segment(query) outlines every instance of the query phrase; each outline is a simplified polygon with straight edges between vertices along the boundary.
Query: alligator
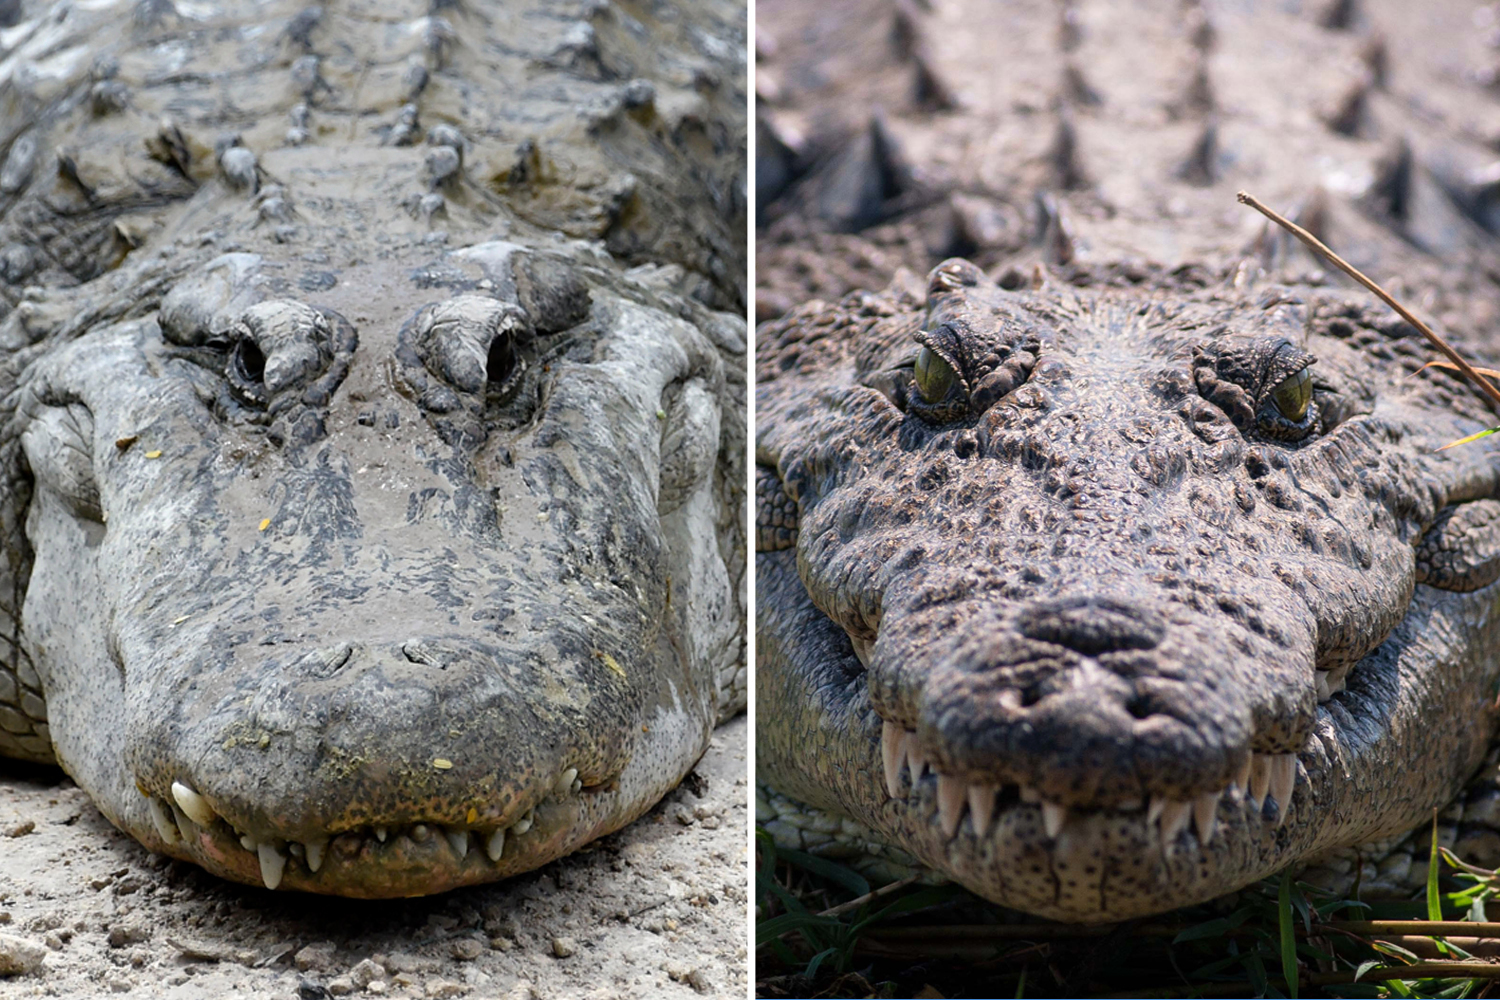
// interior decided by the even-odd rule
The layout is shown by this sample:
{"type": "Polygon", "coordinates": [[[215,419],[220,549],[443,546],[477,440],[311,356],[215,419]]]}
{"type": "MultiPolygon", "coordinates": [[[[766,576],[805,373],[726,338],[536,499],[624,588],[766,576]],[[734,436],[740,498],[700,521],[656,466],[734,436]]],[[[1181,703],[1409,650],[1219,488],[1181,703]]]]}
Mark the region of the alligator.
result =
{"type": "Polygon", "coordinates": [[[60,764],[114,824],[147,847],[250,885],[370,898],[429,894],[527,871],[631,822],[674,788],[745,699],[745,12],[741,4],[464,0],[225,4],[106,2],[0,5],[0,269],[0,467],[0,756],[60,764]]]}
{"type": "Polygon", "coordinates": [[[1500,717],[1500,453],[1489,438],[1444,451],[1442,446],[1497,423],[1478,394],[1440,368],[1417,373],[1435,353],[1410,325],[1234,201],[1239,187],[1275,203],[1433,318],[1469,357],[1493,359],[1499,256],[1489,124],[1500,114],[1463,5],[1243,5],[973,4],[804,7],[767,1],[761,8],[757,175],[761,192],[756,303],[756,679],[758,818],[779,843],[864,865],[925,869],[1006,907],[1053,920],[1106,923],[1208,901],[1290,868],[1328,887],[1398,893],[1422,886],[1431,831],[1480,865],[1500,862],[1494,742],[1500,717]],[[1420,35],[1434,42],[1397,62],[1382,38],[1420,35]]]}

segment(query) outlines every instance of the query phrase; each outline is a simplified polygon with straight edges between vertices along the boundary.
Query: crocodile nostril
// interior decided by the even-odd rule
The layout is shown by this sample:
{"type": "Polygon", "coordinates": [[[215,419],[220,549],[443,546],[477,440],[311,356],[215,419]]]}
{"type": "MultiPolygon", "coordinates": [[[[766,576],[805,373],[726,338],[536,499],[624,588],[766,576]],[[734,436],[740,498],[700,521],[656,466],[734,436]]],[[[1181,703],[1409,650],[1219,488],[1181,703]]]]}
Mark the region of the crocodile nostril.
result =
{"type": "Polygon", "coordinates": [[[1165,633],[1164,626],[1157,614],[1145,608],[1106,598],[1085,597],[1038,603],[1025,608],[1018,614],[1017,629],[1028,638],[1059,645],[1090,656],[1125,650],[1151,650],[1160,643],[1165,633]]]}

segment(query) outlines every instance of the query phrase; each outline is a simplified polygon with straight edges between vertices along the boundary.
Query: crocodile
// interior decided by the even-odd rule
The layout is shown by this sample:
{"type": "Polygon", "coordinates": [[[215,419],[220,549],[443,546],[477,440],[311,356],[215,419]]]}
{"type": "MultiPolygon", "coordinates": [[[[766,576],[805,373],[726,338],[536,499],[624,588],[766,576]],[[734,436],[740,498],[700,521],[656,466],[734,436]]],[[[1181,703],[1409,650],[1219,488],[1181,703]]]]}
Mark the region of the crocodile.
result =
{"type": "Polygon", "coordinates": [[[366,898],[423,895],[528,871],[633,821],[678,784],[745,698],[745,8],[732,3],[472,2],[96,2],[0,6],[0,261],[0,467],[0,756],[60,764],[112,822],[146,847],[251,885],[366,898]]]}
{"type": "Polygon", "coordinates": [[[1423,884],[1409,832],[1418,826],[1481,865],[1500,862],[1493,742],[1500,719],[1500,453],[1489,439],[1442,449],[1497,422],[1478,394],[1438,368],[1417,374],[1434,352],[1412,327],[1235,202],[1236,187],[1272,201],[1431,315],[1468,356],[1494,359],[1497,244],[1487,126],[1498,119],[1483,50],[1461,5],[1333,4],[1299,9],[1205,3],[1121,6],[1079,3],[827,6],[763,3],[757,161],[765,201],[758,222],[756,370],[756,697],[759,818],[779,843],[862,864],[923,868],[1010,909],[1085,924],[1123,920],[1211,900],[1289,868],[1331,888],[1401,893],[1423,884]],[[1436,43],[1398,62],[1382,40],[1420,33],[1436,43]]]}

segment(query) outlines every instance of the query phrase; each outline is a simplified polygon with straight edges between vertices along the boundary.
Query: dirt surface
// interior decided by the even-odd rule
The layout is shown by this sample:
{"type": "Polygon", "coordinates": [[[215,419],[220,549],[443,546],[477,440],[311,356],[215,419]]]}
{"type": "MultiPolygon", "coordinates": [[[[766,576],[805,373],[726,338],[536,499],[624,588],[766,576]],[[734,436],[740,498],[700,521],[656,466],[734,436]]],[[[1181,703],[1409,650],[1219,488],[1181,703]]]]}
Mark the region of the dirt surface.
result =
{"type": "Polygon", "coordinates": [[[746,982],[746,721],[742,716],[721,728],[689,779],[640,821],[538,871],[492,886],[399,902],[372,902],[269,892],[220,881],[192,865],[150,854],[108,823],[60,771],[0,761],[0,966],[16,937],[46,949],[40,972],[0,979],[0,997],[61,996],[296,998],[349,995],[502,998],[743,996],[746,982]]]}

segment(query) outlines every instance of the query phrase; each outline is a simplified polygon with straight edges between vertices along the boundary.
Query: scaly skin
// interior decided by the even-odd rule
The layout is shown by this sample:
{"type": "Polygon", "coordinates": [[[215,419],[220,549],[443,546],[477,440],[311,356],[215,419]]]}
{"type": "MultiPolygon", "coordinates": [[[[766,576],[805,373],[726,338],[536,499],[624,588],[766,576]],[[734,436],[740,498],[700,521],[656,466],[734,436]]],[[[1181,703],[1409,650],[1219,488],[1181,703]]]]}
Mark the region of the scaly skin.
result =
{"type": "Polygon", "coordinates": [[[1400,274],[1470,354],[1483,358],[1494,306],[1483,276],[1496,259],[1484,202],[1455,165],[1482,156],[1456,119],[1442,135],[1409,110],[1452,84],[1429,65],[1396,64],[1389,95],[1365,83],[1363,116],[1294,112],[1324,80],[1290,71],[1321,46],[1359,51],[1376,25],[1410,9],[1382,6],[1339,35],[1309,15],[1117,8],[1083,3],[1057,7],[891,4],[887,18],[769,5],[759,19],[779,42],[769,69],[786,73],[762,127],[783,137],[787,188],[763,217],[757,340],[757,744],[759,776],[784,796],[849,818],[935,871],[1005,905],[1064,921],[1113,921],[1207,900],[1287,867],[1319,864],[1356,846],[1396,839],[1452,800],[1485,757],[1496,723],[1500,455],[1488,441],[1440,454],[1438,446],[1494,423],[1493,415],[1445,375],[1411,377],[1431,352],[1398,318],[1335,289],[1302,253],[1233,213],[1236,186],[1286,205],[1383,280],[1400,274]],[[1178,44],[1186,86],[1172,94],[1135,61],[1178,44]],[[1284,416],[1274,396],[1305,370],[1315,390],[1306,415],[1284,416]],[[958,244],[983,264],[950,259],[919,280],[909,269],[958,244]],[[952,372],[953,388],[920,391],[921,372],[935,365],[952,372]],[[1053,47],[1060,88],[1036,95],[1053,47]],[[848,48],[823,51],[834,24],[846,25],[848,48]],[[872,268],[880,291],[842,292],[872,268]],[[850,115],[879,101],[885,113],[864,122],[850,115]],[[1307,190],[1315,164],[1331,189],[1307,190]]]}
{"type": "Polygon", "coordinates": [[[569,5],[434,5],[370,15],[357,5],[185,14],[151,3],[44,17],[28,30],[58,34],[26,59],[87,41],[86,58],[53,66],[59,78],[13,75],[6,85],[33,103],[31,164],[2,207],[19,280],[3,330],[5,587],[6,663],[0,673],[0,753],[59,762],[113,822],[148,846],[241,882],[361,897],[420,895],[529,870],[631,821],[674,786],[704,750],[715,723],[743,707],[743,324],[730,312],[742,298],[732,216],[716,199],[742,168],[732,141],[736,120],[736,60],[699,55],[691,40],[739,28],[705,8],[666,21],[621,6],[580,20],[569,5]],[[65,259],[27,219],[45,213],[76,255],[65,259]]]}

